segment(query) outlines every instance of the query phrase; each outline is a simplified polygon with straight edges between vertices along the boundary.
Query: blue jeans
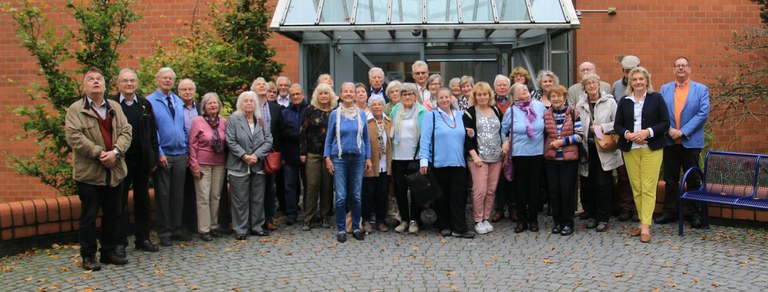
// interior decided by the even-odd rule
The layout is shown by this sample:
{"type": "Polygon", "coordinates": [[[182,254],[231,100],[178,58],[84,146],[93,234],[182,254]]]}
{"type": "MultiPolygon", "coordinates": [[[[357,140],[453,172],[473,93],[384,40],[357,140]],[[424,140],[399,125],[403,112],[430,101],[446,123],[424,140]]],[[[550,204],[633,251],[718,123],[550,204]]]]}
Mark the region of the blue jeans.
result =
{"type": "Polygon", "coordinates": [[[363,175],[365,164],[365,156],[357,154],[343,154],[340,160],[337,154],[330,157],[334,168],[334,185],[336,193],[335,205],[337,228],[338,232],[344,232],[346,225],[346,218],[347,198],[351,198],[350,206],[353,226],[353,230],[359,230],[359,226],[361,217],[361,199],[363,175]]]}
{"type": "Polygon", "coordinates": [[[283,165],[284,183],[285,186],[284,211],[287,217],[290,218],[296,219],[298,211],[297,210],[297,204],[299,196],[299,178],[303,168],[299,165],[292,165],[287,163],[283,165]]]}

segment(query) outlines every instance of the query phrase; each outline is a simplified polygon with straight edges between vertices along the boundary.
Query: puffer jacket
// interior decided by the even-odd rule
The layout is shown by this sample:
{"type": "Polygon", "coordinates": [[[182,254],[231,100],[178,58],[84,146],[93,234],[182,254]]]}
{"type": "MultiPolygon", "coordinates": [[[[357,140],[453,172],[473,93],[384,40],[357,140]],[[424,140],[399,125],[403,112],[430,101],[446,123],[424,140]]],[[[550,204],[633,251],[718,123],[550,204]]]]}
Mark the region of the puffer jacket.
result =
{"type": "Polygon", "coordinates": [[[99,159],[101,152],[116,149],[122,154],[126,153],[130,145],[132,137],[132,128],[122,111],[121,105],[112,100],[107,100],[107,113],[111,116],[113,149],[105,149],[105,144],[99,126],[98,118],[84,97],[67,108],[65,123],[65,133],[66,141],[73,151],[73,177],[75,181],[93,185],[117,187],[127,175],[127,169],[124,159],[119,159],[116,165],[111,170],[104,167],[99,159]]]}
{"type": "MultiPolygon", "coordinates": [[[[594,110],[594,121],[591,120],[593,115],[590,109],[588,98],[586,94],[581,95],[576,106],[584,129],[584,140],[581,144],[582,149],[579,167],[579,174],[582,176],[588,176],[589,172],[588,153],[588,143],[587,139],[589,129],[593,124],[597,124],[601,126],[603,133],[614,132],[614,121],[617,105],[612,95],[602,92],[601,95],[597,101],[594,110]]],[[[623,165],[623,161],[620,150],[610,152],[598,151],[599,160],[604,171],[609,171],[623,165]]]]}

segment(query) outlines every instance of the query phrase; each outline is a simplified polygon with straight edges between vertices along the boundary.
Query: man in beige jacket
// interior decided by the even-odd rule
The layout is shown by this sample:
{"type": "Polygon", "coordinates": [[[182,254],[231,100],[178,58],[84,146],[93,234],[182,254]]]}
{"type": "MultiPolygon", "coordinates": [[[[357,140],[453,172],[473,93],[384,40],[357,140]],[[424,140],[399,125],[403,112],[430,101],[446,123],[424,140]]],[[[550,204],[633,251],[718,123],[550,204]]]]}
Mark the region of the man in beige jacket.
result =
{"type": "Polygon", "coordinates": [[[120,105],[116,102],[105,98],[105,80],[99,68],[91,67],[85,74],[83,81],[84,97],[71,105],[66,111],[65,129],[66,141],[73,151],[73,173],[82,207],[79,229],[80,252],[83,259],[82,267],[87,270],[100,270],[101,266],[96,260],[97,240],[96,221],[99,210],[102,210],[101,255],[100,262],[123,265],[128,262],[125,258],[117,255],[114,250],[118,243],[120,206],[119,185],[128,172],[125,161],[121,158],[130,145],[132,129],[123,113],[120,105]]]}

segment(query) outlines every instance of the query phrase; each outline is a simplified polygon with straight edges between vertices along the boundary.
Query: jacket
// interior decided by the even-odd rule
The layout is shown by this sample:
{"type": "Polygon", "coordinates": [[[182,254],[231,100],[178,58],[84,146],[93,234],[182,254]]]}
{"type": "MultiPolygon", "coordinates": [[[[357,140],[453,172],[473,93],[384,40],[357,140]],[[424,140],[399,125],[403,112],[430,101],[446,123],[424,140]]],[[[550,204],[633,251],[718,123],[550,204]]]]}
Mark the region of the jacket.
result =
{"type": "MultiPolygon", "coordinates": [[[[272,137],[272,148],[276,151],[282,151],[282,145],[281,134],[283,130],[282,127],[282,109],[284,108],[275,102],[269,102],[268,100],[267,105],[268,105],[271,119],[270,120],[269,126],[271,133],[276,133],[272,137]]],[[[258,99],[257,102],[261,102],[258,99]]]]}
{"type": "Polygon", "coordinates": [[[544,112],[545,128],[544,153],[544,158],[548,160],[555,160],[557,155],[557,149],[549,145],[556,139],[561,139],[575,134],[577,136],[575,143],[562,146],[563,160],[570,161],[575,161],[579,159],[579,146],[583,140],[583,127],[577,127],[580,123],[578,110],[577,112],[574,107],[568,106],[565,113],[566,118],[562,126],[561,131],[558,135],[557,128],[557,123],[554,116],[554,107],[551,107],[544,112]],[[579,123],[576,123],[577,119],[579,123]]]}
{"type": "Polygon", "coordinates": [[[263,161],[269,152],[273,145],[271,132],[269,128],[264,126],[262,121],[254,119],[254,130],[252,134],[245,116],[240,112],[236,112],[231,115],[227,121],[227,126],[225,131],[226,143],[228,150],[226,168],[231,171],[243,173],[248,172],[248,165],[241,159],[244,154],[255,154],[258,158],[258,162],[250,167],[251,174],[263,171],[263,161]]]}
{"type": "MultiPolygon", "coordinates": [[[[478,148],[477,137],[478,133],[476,121],[476,117],[477,115],[475,106],[471,106],[463,114],[462,118],[465,128],[473,130],[475,134],[471,138],[468,134],[465,138],[465,142],[464,145],[465,153],[468,157],[470,151],[475,150],[479,156],[480,154],[478,148]]],[[[503,144],[504,138],[501,134],[502,113],[496,106],[492,106],[491,108],[494,114],[499,120],[499,132],[500,142],[503,144]]]]}
{"type": "Polygon", "coordinates": [[[108,169],[102,165],[99,159],[101,152],[116,149],[121,153],[125,153],[130,145],[132,128],[125,117],[119,104],[112,100],[106,99],[107,113],[111,118],[113,149],[105,149],[105,144],[99,126],[98,118],[84,97],[71,105],[66,111],[65,124],[65,133],[66,141],[73,151],[73,177],[75,181],[93,185],[114,187],[118,186],[127,174],[127,167],[124,159],[118,159],[117,164],[112,169],[108,169]]]}
{"type": "MultiPolygon", "coordinates": [[[[670,128],[677,128],[677,124],[681,125],[680,129],[683,133],[681,140],[684,148],[700,149],[705,147],[705,132],[704,127],[709,116],[710,110],[710,100],[708,87],[698,82],[690,81],[689,90],[687,98],[680,115],[680,121],[675,121],[675,111],[674,98],[675,88],[677,84],[673,81],[662,86],[660,92],[664,99],[669,113],[670,121],[670,128]]],[[[664,135],[667,145],[674,145],[675,141],[667,135],[664,135]]]]}
{"type": "MultiPolygon", "coordinates": [[[[653,137],[648,138],[648,146],[652,150],[658,150],[664,147],[667,141],[664,138],[665,134],[669,128],[670,120],[666,104],[661,94],[657,92],[646,93],[646,95],[641,115],[641,128],[644,130],[650,127],[653,131],[653,137]]],[[[632,143],[623,136],[626,131],[634,132],[634,101],[628,96],[621,100],[618,106],[614,124],[614,128],[619,137],[618,148],[626,152],[631,150],[632,143]]]]}
{"type": "MultiPolygon", "coordinates": [[[[159,148],[156,122],[152,105],[149,101],[137,95],[133,99],[142,106],[142,111],[138,124],[132,124],[132,142],[135,140],[141,148],[141,152],[144,165],[151,169],[158,165],[159,153],[159,148]]],[[[120,93],[110,98],[119,103],[120,93]]],[[[126,155],[127,157],[128,150],[126,150],[126,155]]]]}
{"type": "Polygon", "coordinates": [[[300,153],[300,130],[304,113],[308,107],[305,101],[299,104],[295,104],[291,103],[286,107],[282,109],[282,126],[281,141],[283,142],[282,149],[282,158],[287,164],[296,165],[300,165],[299,157],[300,153]]]}
{"type": "MultiPolygon", "coordinates": [[[[368,129],[370,141],[372,167],[364,173],[364,177],[379,177],[380,160],[378,139],[379,139],[377,122],[373,118],[368,120],[368,129]]],[[[391,175],[391,144],[388,140],[385,144],[386,152],[387,173],[391,175]]],[[[384,132],[387,137],[391,129],[391,121],[385,116],[383,116],[384,132]]]]}
{"type": "MultiPolygon", "coordinates": [[[[591,112],[587,95],[582,93],[576,106],[585,132],[584,137],[584,141],[581,145],[581,155],[579,167],[579,175],[587,177],[589,173],[589,167],[588,150],[589,144],[586,140],[590,127],[594,124],[600,125],[604,134],[614,132],[614,121],[616,114],[617,105],[613,96],[603,93],[597,101],[594,109],[594,113],[591,112]],[[594,120],[591,119],[594,115],[594,120]]],[[[617,168],[623,164],[623,160],[621,155],[621,151],[618,149],[612,152],[597,151],[598,155],[603,171],[609,171],[617,168]]]]}
{"type": "MultiPolygon", "coordinates": [[[[394,129],[396,119],[399,112],[403,107],[402,103],[397,103],[392,109],[390,119],[392,120],[393,124],[389,135],[391,147],[395,147],[393,143],[394,138],[394,133],[395,127],[394,129]]],[[[416,113],[417,124],[420,130],[422,128],[423,120],[424,116],[428,111],[426,108],[417,102],[412,105],[416,108],[416,113]]],[[[418,154],[420,150],[417,146],[415,153],[418,158],[418,154]]]]}

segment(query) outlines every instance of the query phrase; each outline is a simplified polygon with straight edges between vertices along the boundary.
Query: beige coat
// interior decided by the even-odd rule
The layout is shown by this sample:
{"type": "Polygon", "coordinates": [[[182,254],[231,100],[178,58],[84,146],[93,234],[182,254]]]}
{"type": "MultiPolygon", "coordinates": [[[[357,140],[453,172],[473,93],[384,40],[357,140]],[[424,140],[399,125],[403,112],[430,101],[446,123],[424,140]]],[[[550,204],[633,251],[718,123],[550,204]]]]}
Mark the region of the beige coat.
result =
{"type": "MultiPolygon", "coordinates": [[[[380,159],[379,155],[378,134],[378,130],[375,119],[368,119],[368,128],[370,140],[371,150],[371,158],[372,166],[370,170],[364,172],[364,177],[379,177],[379,165],[380,159]]],[[[387,137],[388,140],[386,144],[387,168],[387,173],[391,175],[391,137],[387,137]]],[[[390,133],[391,127],[391,122],[388,118],[384,118],[384,127],[385,133],[390,133]]]]}
{"type": "MultiPolygon", "coordinates": [[[[593,123],[601,126],[603,133],[608,133],[614,131],[614,122],[617,105],[612,95],[602,92],[595,106],[594,121],[591,120],[592,115],[589,104],[588,97],[586,94],[582,94],[579,98],[576,108],[579,112],[581,122],[584,129],[585,139],[581,144],[582,150],[581,152],[584,157],[580,159],[579,172],[580,176],[588,176],[589,173],[588,152],[587,146],[588,144],[587,140],[589,128],[593,123]]],[[[623,161],[620,150],[617,149],[613,152],[608,152],[598,151],[599,158],[604,171],[609,171],[623,165],[623,161]]]]}
{"type": "Polygon", "coordinates": [[[98,123],[98,118],[84,97],[70,106],[66,111],[65,130],[66,141],[73,151],[73,176],[75,181],[94,185],[105,186],[109,180],[109,187],[117,187],[127,175],[127,169],[124,159],[121,157],[113,168],[109,170],[101,164],[99,158],[102,151],[111,151],[116,148],[123,155],[130,146],[132,135],[132,128],[122,111],[121,106],[115,101],[107,99],[107,113],[111,115],[113,149],[105,149],[105,144],[98,123]],[[110,177],[106,178],[109,172],[110,177]]]}

